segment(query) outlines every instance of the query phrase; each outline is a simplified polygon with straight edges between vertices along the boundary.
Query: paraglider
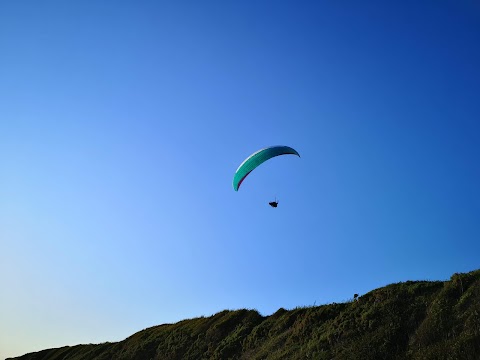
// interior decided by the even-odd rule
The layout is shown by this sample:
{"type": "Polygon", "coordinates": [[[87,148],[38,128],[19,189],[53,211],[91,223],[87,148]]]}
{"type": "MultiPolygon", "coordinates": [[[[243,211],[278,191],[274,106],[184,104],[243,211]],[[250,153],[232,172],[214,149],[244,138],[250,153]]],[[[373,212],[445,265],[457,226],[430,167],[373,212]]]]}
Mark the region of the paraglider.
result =
{"type": "Polygon", "coordinates": [[[271,202],[269,202],[269,205],[272,207],[276,208],[278,206],[278,202],[275,197],[275,201],[271,202]]]}
{"type": "MultiPolygon", "coordinates": [[[[286,146],[272,146],[257,151],[245,159],[236,170],[233,180],[233,187],[235,191],[238,191],[240,186],[247,176],[255,169],[260,165],[266,161],[272,158],[277,156],[290,154],[300,157],[299,153],[294,149],[290,147],[286,146]]],[[[275,198],[275,201],[269,202],[270,206],[275,208],[278,206],[278,202],[275,198]]]]}

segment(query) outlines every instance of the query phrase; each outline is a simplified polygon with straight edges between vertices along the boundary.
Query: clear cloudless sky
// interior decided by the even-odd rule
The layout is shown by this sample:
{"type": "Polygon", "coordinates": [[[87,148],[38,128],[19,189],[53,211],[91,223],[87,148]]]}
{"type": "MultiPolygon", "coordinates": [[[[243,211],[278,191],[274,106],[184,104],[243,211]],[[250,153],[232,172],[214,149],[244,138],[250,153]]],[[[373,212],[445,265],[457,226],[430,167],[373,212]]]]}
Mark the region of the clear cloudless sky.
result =
{"type": "Polygon", "coordinates": [[[224,309],[251,308],[267,316],[279,309],[343,301],[390,283],[409,280],[446,280],[454,273],[480,268],[480,6],[478,1],[429,0],[359,1],[40,1],[0,1],[0,358],[65,345],[118,341],[146,327],[215,313],[224,309]],[[277,157],[251,173],[237,193],[232,188],[233,174],[240,163],[256,149],[279,144],[293,146],[302,157],[277,157]],[[280,200],[277,210],[267,205],[276,196],[280,200]]]}

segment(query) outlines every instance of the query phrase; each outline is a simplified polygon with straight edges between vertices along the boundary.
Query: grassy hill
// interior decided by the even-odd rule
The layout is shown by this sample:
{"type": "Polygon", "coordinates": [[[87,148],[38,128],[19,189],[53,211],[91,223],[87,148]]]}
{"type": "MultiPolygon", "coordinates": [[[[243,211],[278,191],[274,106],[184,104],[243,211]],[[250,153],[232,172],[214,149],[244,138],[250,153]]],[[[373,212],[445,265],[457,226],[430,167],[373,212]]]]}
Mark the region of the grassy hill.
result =
{"type": "Polygon", "coordinates": [[[350,302],[299,308],[292,310],[279,309],[274,315],[264,317],[254,310],[223,311],[212,316],[185,320],[178,323],[157,326],[143,330],[118,343],[89,344],[45,350],[15,358],[25,360],[48,360],[171,359],[334,359],[450,359],[475,360],[480,359],[480,269],[469,273],[453,275],[449,281],[409,281],[390,285],[372,291],[350,302]]]}

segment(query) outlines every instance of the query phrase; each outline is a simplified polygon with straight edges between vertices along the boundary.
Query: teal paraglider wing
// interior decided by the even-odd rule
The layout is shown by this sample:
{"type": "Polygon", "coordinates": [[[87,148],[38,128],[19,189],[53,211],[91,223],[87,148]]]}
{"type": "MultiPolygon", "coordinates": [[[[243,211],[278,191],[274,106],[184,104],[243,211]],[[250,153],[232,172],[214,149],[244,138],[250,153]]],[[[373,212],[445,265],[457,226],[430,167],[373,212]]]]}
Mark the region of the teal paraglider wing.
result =
{"type": "Polygon", "coordinates": [[[233,181],[233,188],[237,192],[241,184],[250,173],[257,167],[266,161],[276,156],[290,154],[295,155],[300,157],[299,153],[294,149],[290,147],[286,146],[272,146],[260,150],[254,153],[242,162],[236,171],[233,181]]]}

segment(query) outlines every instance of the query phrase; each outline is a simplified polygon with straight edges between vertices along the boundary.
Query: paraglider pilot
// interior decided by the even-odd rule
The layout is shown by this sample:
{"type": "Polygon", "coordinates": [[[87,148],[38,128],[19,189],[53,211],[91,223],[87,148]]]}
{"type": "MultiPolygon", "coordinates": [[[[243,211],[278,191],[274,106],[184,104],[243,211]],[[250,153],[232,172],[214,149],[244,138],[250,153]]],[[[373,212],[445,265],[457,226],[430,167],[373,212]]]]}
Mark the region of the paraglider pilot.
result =
{"type": "Polygon", "coordinates": [[[278,200],[277,202],[275,198],[275,201],[269,202],[269,205],[272,207],[276,208],[278,205],[278,200]]]}

